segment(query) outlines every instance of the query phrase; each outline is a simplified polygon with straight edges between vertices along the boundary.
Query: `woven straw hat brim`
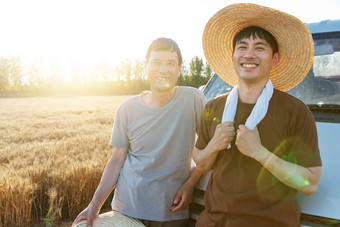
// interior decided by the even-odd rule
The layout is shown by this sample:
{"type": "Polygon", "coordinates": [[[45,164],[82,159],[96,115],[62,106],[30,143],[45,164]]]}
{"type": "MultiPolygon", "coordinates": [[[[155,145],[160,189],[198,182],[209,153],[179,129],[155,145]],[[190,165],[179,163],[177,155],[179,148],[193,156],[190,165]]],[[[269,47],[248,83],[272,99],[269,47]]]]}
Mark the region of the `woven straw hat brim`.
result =
{"type": "Polygon", "coordinates": [[[279,63],[273,67],[270,73],[270,78],[275,88],[282,91],[286,91],[294,87],[301,82],[308,72],[313,62],[314,46],[312,36],[305,24],[295,17],[286,13],[270,8],[254,4],[243,3],[229,5],[218,12],[210,19],[206,25],[203,35],[203,48],[206,59],[213,70],[227,83],[234,86],[238,83],[238,77],[234,68],[232,58],[233,49],[232,44],[233,39],[238,32],[244,28],[250,26],[258,26],[270,32],[277,40],[281,57],[279,63]]]}
{"type": "MultiPolygon", "coordinates": [[[[93,227],[145,227],[140,221],[133,218],[131,218],[120,213],[116,211],[111,211],[113,212],[109,212],[102,214],[101,214],[96,218],[95,219],[93,223],[93,227]]],[[[83,220],[79,222],[73,227],[86,227],[87,220],[83,220]]]]}

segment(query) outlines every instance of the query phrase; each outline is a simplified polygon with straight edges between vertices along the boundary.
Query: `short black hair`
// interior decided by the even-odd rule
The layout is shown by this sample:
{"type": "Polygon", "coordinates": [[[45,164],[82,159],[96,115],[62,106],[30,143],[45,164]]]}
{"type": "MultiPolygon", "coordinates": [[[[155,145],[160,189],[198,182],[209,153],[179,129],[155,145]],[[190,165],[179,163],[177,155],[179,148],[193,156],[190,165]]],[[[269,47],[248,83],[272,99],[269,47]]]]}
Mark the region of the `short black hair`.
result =
{"type": "Polygon", "coordinates": [[[163,37],[155,40],[151,43],[147,51],[146,58],[146,59],[148,62],[152,51],[175,51],[177,54],[179,63],[177,64],[181,65],[182,63],[182,57],[181,52],[177,44],[174,40],[167,38],[163,38],[163,37]]]}
{"type": "Polygon", "coordinates": [[[234,51],[236,44],[236,43],[242,39],[247,38],[249,39],[250,37],[263,39],[267,41],[270,46],[272,47],[273,51],[273,55],[278,52],[279,52],[279,47],[277,42],[275,38],[271,33],[264,29],[260,27],[254,26],[249,26],[240,31],[234,38],[233,41],[233,51],[234,51]]]}

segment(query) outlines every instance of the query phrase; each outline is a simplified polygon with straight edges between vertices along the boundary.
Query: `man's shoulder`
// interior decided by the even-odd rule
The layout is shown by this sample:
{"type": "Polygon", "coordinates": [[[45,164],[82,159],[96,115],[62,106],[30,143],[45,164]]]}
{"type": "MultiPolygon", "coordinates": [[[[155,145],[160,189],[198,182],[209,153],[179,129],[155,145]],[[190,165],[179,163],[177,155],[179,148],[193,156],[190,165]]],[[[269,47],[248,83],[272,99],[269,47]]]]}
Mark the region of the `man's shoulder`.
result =
{"type": "Polygon", "coordinates": [[[274,92],[273,97],[275,97],[275,100],[280,103],[283,104],[285,104],[293,106],[298,106],[307,108],[307,107],[302,101],[295,97],[285,92],[275,89],[274,92]]]}
{"type": "Polygon", "coordinates": [[[229,92],[227,93],[225,93],[217,96],[213,99],[208,102],[207,105],[208,106],[214,106],[223,104],[224,105],[229,94],[229,92]]]}
{"type": "Polygon", "coordinates": [[[285,92],[281,91],[275,89],[274,92],[273,96],[274,98],[274,105],[278,106],[282,109],[289,111],[291,113],[295,113],[304,115],[305,114],[309,113],[310,111],[306,104],[297,98],[285,92]]]}
{"type": "Polygon", "coordinates": [[[203,92],[200,90],[196,88],[192,87],[183,86],[179,86],[178,88],[180,91],[180,96],[183,101],[185,99],[182,99],[186,97],[187,101],[191,102],[193,99],[195,103],[203,103],[203,105],[205,104],[206,100],[206,98],[203,92]]]}
{"type": "Polygon", "coordinates": [[[129,98],[120,104],[119,108],[118,109],[132,108],[130,107],[135,106],[138,101],[139,97],[139,95],[135,95],[135,96],[129,98]]]}

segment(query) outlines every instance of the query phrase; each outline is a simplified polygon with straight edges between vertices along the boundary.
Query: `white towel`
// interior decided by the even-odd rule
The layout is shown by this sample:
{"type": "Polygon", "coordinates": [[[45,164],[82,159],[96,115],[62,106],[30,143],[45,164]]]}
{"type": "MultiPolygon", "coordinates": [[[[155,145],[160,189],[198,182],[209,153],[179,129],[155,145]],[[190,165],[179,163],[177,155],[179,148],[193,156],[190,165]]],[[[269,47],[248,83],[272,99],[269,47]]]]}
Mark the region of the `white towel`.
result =
{"type": "MultiPolygon", "coordinates": [[[[269,79],[261,94],[257,100],[257,101],[251,113],[247,119],[245,125],[248,129],[253,130],[257,125],[259,123],[262,121],[266,114],[268,109],[269,102],[272,96],[274,88],[272,83],[270,79],[269,79]]],[[[224,122],[228,121],[233,122],[234,120],[237,108],[238,100],[238,83],[232,90],[228,96],[226,102],[224,110],[222,117],[222,122],[224,122]]],[[[228,147],[229,149],[230,147],[230,143],[228,147]]]]}

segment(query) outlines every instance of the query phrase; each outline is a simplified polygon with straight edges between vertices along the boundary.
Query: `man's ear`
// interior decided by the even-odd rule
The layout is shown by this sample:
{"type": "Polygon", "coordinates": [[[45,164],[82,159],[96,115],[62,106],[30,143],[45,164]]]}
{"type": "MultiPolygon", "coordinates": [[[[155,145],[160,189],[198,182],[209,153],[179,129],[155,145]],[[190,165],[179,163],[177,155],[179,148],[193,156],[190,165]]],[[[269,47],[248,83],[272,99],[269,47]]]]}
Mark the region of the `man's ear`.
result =
{"type": "Polygon", "coordinates": [[[178,77],[177,75],[178,79],[179,78],[181,71],[181,69],[182,65],[179,65],[178,77]]]}
{"type": "Polygon", "coordinates": [[[280,58],[280,53],[278,52],[274,54],[272,63],[273,65],[271,66],[274,66],[278,64],[280,60],[281,56],[280,58]]]}

